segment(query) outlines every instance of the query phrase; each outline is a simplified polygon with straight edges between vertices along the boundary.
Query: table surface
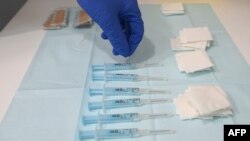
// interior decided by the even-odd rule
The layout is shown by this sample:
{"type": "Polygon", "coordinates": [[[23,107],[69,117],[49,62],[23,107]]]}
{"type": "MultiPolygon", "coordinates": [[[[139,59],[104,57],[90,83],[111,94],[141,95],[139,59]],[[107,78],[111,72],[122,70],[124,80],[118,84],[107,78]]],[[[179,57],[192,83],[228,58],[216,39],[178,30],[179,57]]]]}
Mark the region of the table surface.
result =
{"type": "MultiPolygon", "coordinates": [[[[77,6],[76,0],[62,0],[58,1],[54,0],[46,0],[42,1],[36,0],[29,0],[19,12],[15,16],[3,30],[0,34],[0,67],[1,65],[0,74],[0,122],[8,106],[18,87],[30,63],[45,33],[46,32],[42,30],[41,26],[47,17],[55,8],[65,6],[77,6]]],[[[246,14],[250,12],[250,1],[246,0],[240,0],[236,1],[232,0],[137,0],[142,4],[153,4],[170,1],[178,2],[177,1],[188,3],[210,3],[210,4],[223,25],[242,54],[246,61],[250,64],[250,51],[249,44],[248,40],[250,35],[250,20],[245,20],[250,18],[250,14],[246,14]]]]}

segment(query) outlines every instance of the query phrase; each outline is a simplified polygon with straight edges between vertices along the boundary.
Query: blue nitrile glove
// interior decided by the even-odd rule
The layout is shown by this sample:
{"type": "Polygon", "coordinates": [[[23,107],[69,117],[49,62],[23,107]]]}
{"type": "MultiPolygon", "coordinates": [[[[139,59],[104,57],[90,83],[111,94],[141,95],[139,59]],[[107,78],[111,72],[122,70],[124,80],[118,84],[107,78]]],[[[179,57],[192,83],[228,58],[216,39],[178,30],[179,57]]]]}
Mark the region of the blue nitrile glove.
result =
{"type": "Polygon", "coordinates": [[[102,29],[103,31],[102,38],[109,39],[113,47],[113,55],[121,55],[127,57],[133,54],[143,37],[144,29],[140,11],[138,5],[137,0],[78,0],[79,5],[83,8],[102,29]]]}

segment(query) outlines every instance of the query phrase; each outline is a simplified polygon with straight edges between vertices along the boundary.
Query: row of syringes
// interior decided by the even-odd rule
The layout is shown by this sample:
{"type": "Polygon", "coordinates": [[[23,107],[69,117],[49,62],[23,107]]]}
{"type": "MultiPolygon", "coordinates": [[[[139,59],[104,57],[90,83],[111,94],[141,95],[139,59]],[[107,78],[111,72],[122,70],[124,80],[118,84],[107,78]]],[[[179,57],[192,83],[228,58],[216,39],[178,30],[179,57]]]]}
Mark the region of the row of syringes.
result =
{"type": "Polygon", "coordinates": [[[114,73],[109,73],[109,71],[126,70],[132,70],[145,67],[151,67],[162,66],[160,65],[155,63],[153,64],[140,64],[122,63],[115,63],[111,64],[97,65],[92,65],[92,80],[95,81],[128,81],[132,82],[141,81],[166,81],[167,79],[166,77],[150,76],[141,75],[137,74],[132,74],[114,73]],[[102,71],[106,73],[97,73],[95,72],[99,72],[102,71]]]}
{"type": "Polygon", "coordinates": [[[163,65],[161,65],[156,63],[148,64],[140,64],[124,63],[106,63],[103,65],[92,65],[92,72],[103,71],[110,71],[125,70],[133,70],[141,68],[152,67],[158,67],[163,65]]]}
{"type": "MultiPolygon", "coordinates": [[[[131,128],[129,129],[98,129],[90,131],[80,131],[79,136],[81,140],[90,139],[94,139],[98,140],[105,139],[130,138],[134,138],[143,136],[163,134],[171,134],[175,133],[175,130],[142,130],[135,128],[131,128]]],[[[148,119],[161,118],[172,117],[173,114],[164,113],[158,114],[152,114],[130,113],[120,113],[116,114],[102,114],[87,116],[83,115],[82,121],[84,125],[93,124],[105,124],[127,122],[134,122],[148,119]]],[[[123,108],[128,107],[134,107],[141,106],[147,104],[164,103],[173,101],[170,99],[149,99],[133,98],[125,99],[105,100],[98,102],[89,102],[88,105],[90,111],[94,110],[103,109],[123,108]]],[[[89,88],[89,96],[137,96],[145,94],[169,94],[170,91],[163,90],[159,90],[147,88],[127,87],[106,87],[102,89],[96,88],[89,88]]],[[[98,74],[99,75],[93,74],[91,78],[95,81],[130,81],[167,80],[166,78],[160,77],[155,77],[143,76],[135,74],[118,74],[106,73],[102,75],[98,74]]],[[[130,63],[123,64],[117,63],[119,64],[92,65],[92,72],[101,71],[128,70],[131,70],[143,67],[155,66],[155,64],[142,65],[128,64],[130,63]]]]}
{"type": "MultiPolygon", "coordinates": [[[[141,106],[147,104],[152,104],[159,103],[172,102],[172,100],[170,99],[147,99],[135,98],[132,98],[128,99],[121,99],[109,100],[105,100],[98,102],[89,102],[88,105],[90,111],[100,109],[110,109],[117,108],[130,107],[134,107],[141,106]]],[[[136,96],[144,94],[166,94],[170,93],[170,91],[162,90],[156,90],[148,88],[128,87],[119,88],[117,87],[106,87],[102,89],[96,88],[90,88],[89,91],[89,95],[92,96],[97,96],[101,95],[106,96],[136,96]]]]}
{"type": "Polygon", "coordinates": [[[166,129],[164,130],[142,130],[135,128],[131,128],[127,129],[100,129],[89,131],[81,131],[79,132],[79,136],[80,140],[84,140],[93,139],[97,140],[106,139],[111,139],[128,138],[136,138],[144,136],[156,135],[167,134],[174,134],[175,132],[175,130],[166,129]]]}

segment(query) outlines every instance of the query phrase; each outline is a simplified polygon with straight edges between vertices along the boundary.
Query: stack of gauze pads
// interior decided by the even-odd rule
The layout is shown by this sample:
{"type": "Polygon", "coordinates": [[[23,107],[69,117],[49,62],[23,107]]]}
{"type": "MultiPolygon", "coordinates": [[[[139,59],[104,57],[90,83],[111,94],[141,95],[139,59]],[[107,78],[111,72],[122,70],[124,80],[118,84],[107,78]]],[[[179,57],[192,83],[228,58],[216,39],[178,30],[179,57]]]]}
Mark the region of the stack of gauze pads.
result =
{"type": "Polygon", "coordinates": [[[191,86],[182,94],[177,97],[173,100],[176,107],[176,111],[182,120],[189,119],[193,119],[197,118],[202,119],[213,119],[213,117],[226,117],[232,115],[232,108],[227,96],[224,90],[220,87],[216,85],[209,85],[201,86],[203,85],[199,86],[191,86]]]}
{"type": "Polygon", "coordinates": [[[178,67],[181,72],[192,73],[198,71],[206,70],[210,70],[213,66],[213,65],[209,57],[206,52],[206,48],[210,46],[213,40],[212,36],[208,28],[209,27],[193,27],[191,28],[185,28],[181,30],[180,29],[179,35],[178,37],[170,39],[170,44],[173,51],[179,51],[179,53],[176,53],[176,59],[178,67]]]}
{"type": "Polygon", "coordinates": [[[173,15],[180,14],[184,14],[184,8],[182,3],[174,3],[166,2],[162,4],[161,7],[161,12],[165,15],[173,15]]]}
{"type": "Polygon", "coordinates": [[[209,27],[194,27],[190,28],[185,28],[179,31],[179,37],[174,38],[170,39],[170,42],[172,50],[177,51],[184,51],[201,49],[206,50],[207,47],[210,47],[211,43],[213,40],[212,36],[208,28],[209,27]]]}

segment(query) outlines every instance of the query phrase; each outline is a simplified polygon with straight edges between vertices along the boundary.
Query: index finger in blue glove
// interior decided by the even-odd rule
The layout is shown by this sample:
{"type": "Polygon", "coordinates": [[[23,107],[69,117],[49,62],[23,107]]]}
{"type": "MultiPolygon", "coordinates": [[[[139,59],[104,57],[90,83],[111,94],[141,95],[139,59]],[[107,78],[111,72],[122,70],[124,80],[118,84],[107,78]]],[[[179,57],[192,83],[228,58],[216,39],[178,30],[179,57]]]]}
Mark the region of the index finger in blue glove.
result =
{"type": "Polygon", "coordinates": [[[108,39],[107,35],[103,32],[102,31],[101,37],[106,40],[107,39],[108,39]]]}
{"type": "MultiPolygon", "coordinates": [[[[125,25],[125,21],[124,20],[119,18],[120,24],[125,35],[128,41],[128,35],[129,35],[127,27],[127,25],[125,25]]],[[[106,40],[107,39],[108,39],[107,35],[103,32],[102,31],[101,37],[106,40]]]]}
{"type": "Polygon", "coordinates": [[[106,28],[103,28],[105,34],[108,38],[113,47],[113,51],[114,55],[121,55],[125,57],[127,57],[131,55],[130,52],[130,48],[126,37],[120,24],[118,19],[117,19],[106,28]]]}
{"type": "Polygon", "coordinates": [[[130,50],[131,51],[130,54],[134,54],[133,53],[136,49],[141,41],[143,37],[144,31],[143,23],[141,19],[139,18],[134,20],[133,20],[129,22],[130,32],[130,36],[128,42],[129,42],[130,50]]]}
{"type": "Polygon", "coordinates": [[[143,32],[140,31],[143,29],[142,21],[140,17],[140,11],[138,7],[137,0],[107,0],[103,1],[89,0],[78,0],[78,2],[92,18],[103,30],[103,32],[102,37],[105,39],[109,39],[113,47],[113,53],[116,55],[121,55],[125,57],[127,57],[131,55],[134,51],[138,45],[142,37],[143,32]],[[134,19],[133,17],[137,18],[138,16],[141,21],[142,22],[135,21],[130,19],[134,19]],[[136,22],[135,27],[131,28],[131,27],[135,25],[132,23],[136,22]],[[135,29],[139,27],[139,30],[135,29]],[[128,18],[131,16],[133,18],[128,18]]]}
{"type": "Polygon", "coordinates": [[[125,0],[122,2],[126,3],[126,8],[125,6],[122,12],[122,18],[123,16],[126,22],[126,26],[127,34],[129,34],[128,38],[127,36],[128,43],[130,47],[130,54],[134,54],[133,53],[136,49],[141,41],[143,37],[144,32],[144,28],[143,21],[141,17],[141,13],[137,2],[136,0],[125,0]]]}

